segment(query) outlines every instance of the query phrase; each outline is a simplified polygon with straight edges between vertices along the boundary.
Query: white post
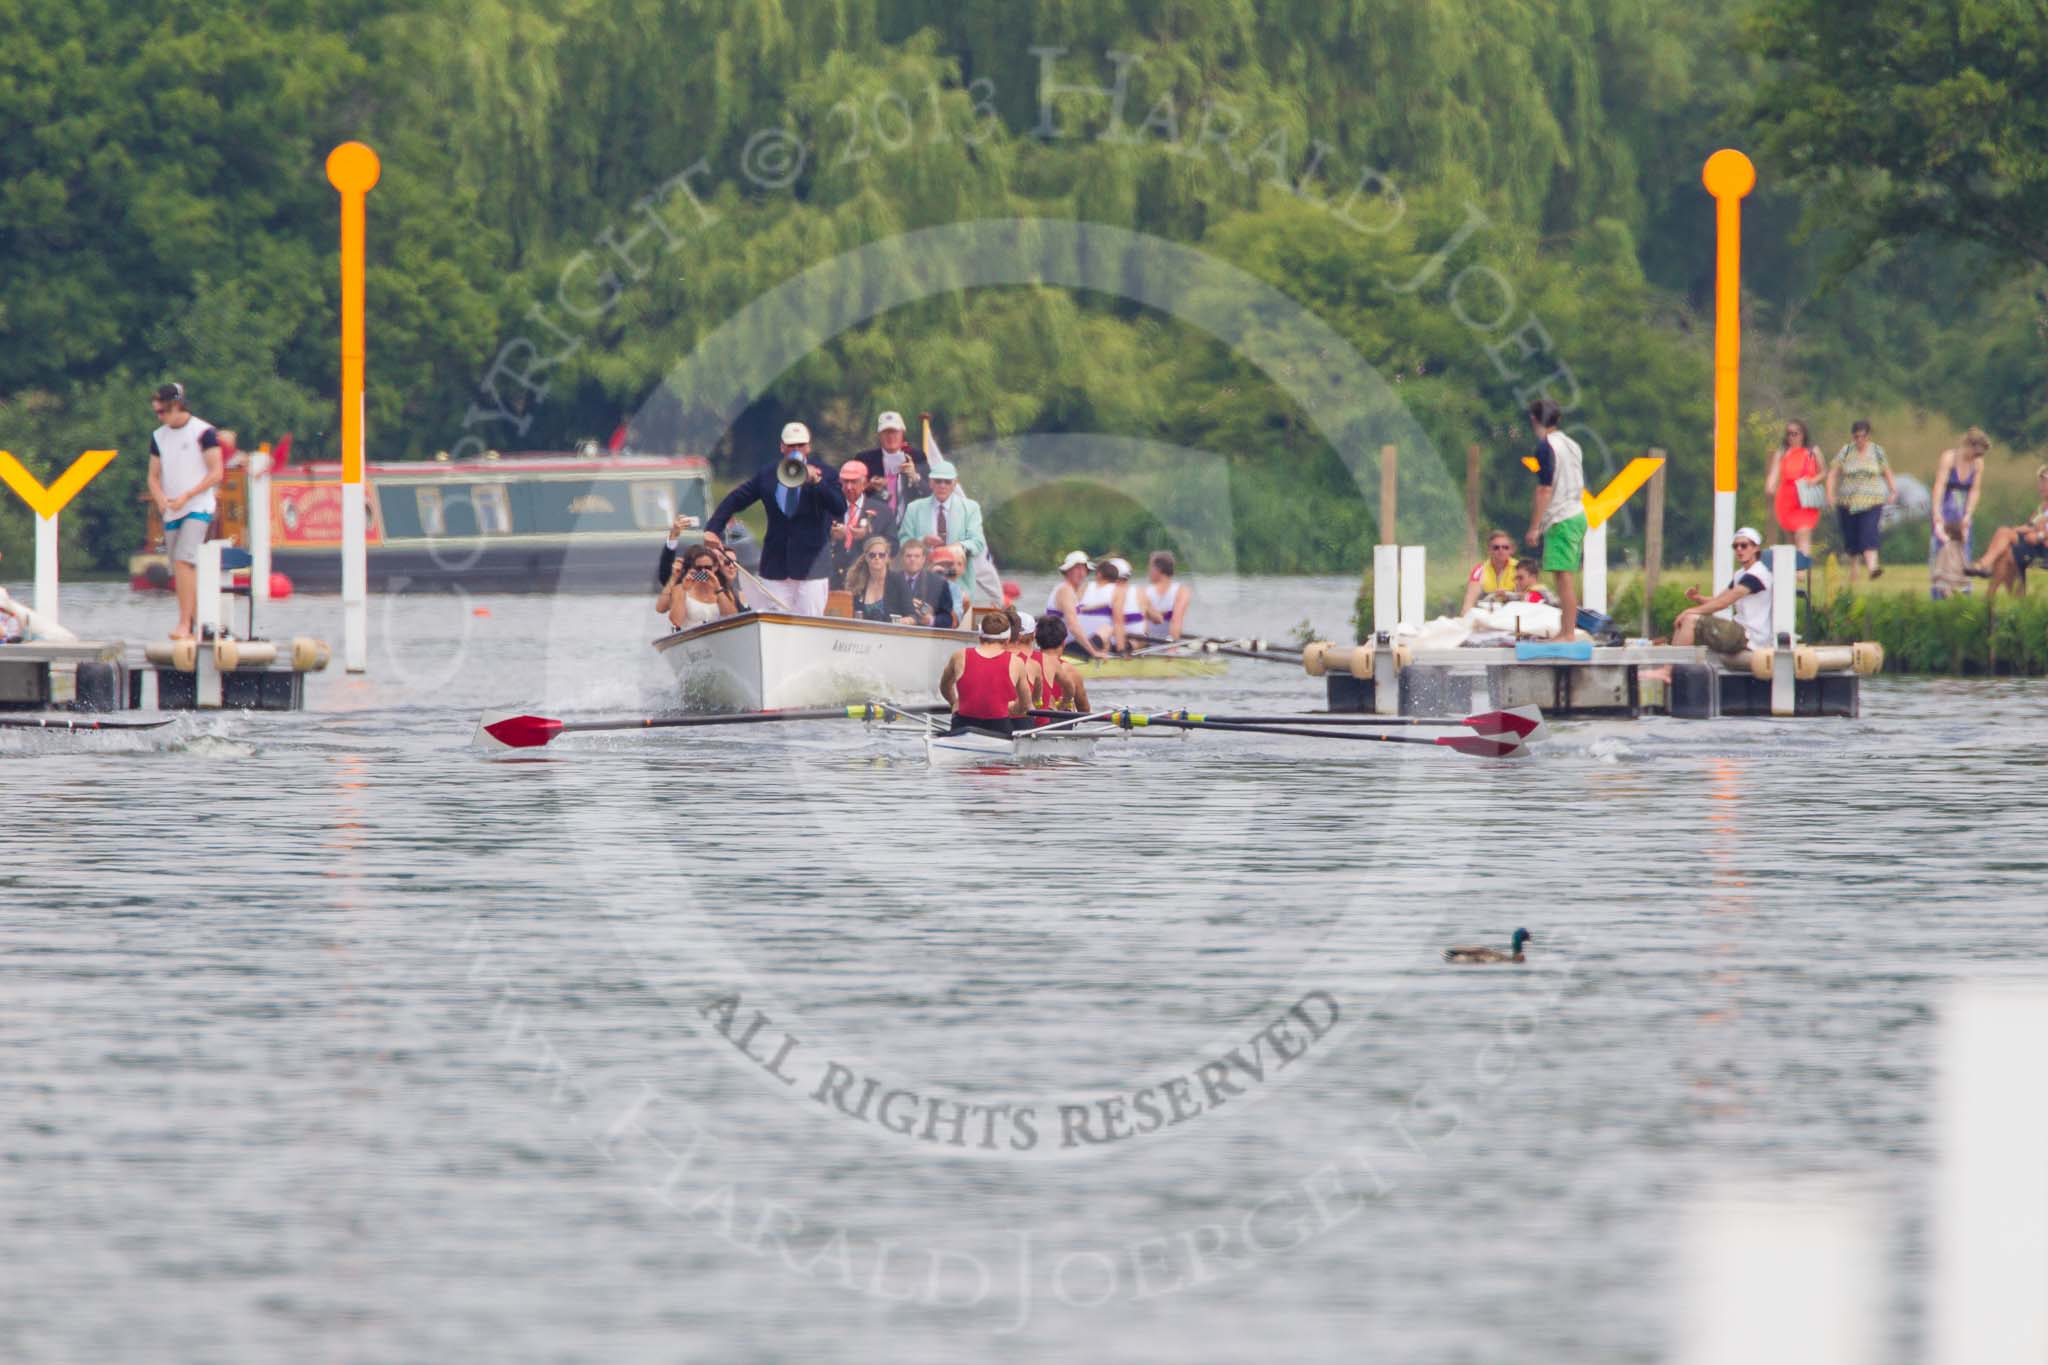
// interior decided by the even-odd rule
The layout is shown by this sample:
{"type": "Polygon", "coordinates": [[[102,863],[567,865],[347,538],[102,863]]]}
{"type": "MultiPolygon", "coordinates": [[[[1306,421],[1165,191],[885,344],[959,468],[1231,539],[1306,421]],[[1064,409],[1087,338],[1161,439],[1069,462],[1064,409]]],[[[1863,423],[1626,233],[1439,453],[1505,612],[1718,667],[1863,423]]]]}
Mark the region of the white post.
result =
{"type": "Polygon", "coordinates": [[[196,629],[201,640],[203,653],[207,627],[211,627],[216,635],[223,627],[221,588],[223,581],[220,554],[226,543],[217,539],[202,543],[196,566],[196,629]]]}
{"type": "Polygon", "coordinates": [[[1682,1282],[1689,1286],[1673,1358],[1680,1365],[1756,1365],[1760,1362],[1797,1362],[1801,1365],[1864,1365],[1875,1359],[1880,1333],[1878,1227],[1868,1197],[1812,1182],[1728,1192],[1695,1208],[1688,1219],[1682,1282]]]}
{"type": "Polygon", "coordinates": [[[249,457],[246,483],[247,495],[249,547],[252,557],[250,573],[251,601],[266,607],[270,600],[269,582],[271,569],[271,537],[269,488],[272,457],[267,452],[259,451],[249,457]]]}
{"type": "Polygon", "coordinates": [[[1931,1360],[1940,1365],[2048,1361],[2048,1088],[2039,1084],[2040,1041],[2048,1035],[2048,986],[1972,983],[1954,988],[1943,1007],[1935,1131],[1937,1154],[1934,1200],[1931,1360]]]}
{"type": "Polygon", "coordinates": [[[1604,521],[1600,526],[1589,528],[1583,541],[1583,589],[1581,597],[1586,608],[1604,615],[1608,612],[1608,525],[1604,521]]]}
{"type": "Polygon", "coordinates": [[[1426,548],[1421,546],[1405,546],[1400,550],[1400,582],[1399,621],[1401,625],[1418,628],[1423,624],[1425,608],[1426,570],[1426,548]]]}
{"type": "Polygon", "coordinates": [[[1712,552],[1713,575],[1709,593],[1717,593],[1725,589],[1734,576],[1732,539],[1735,528],[1736,495],[1733,490],[1716,492],[1714,496],[1714,522],[1712,552]]]}
{"type": "Polygon", "coordinates": [[[1376,635],[1391,634],[1399,620],[1399,579],[1400,549],[1393,545],[1377,545],[1374,549],[1374,600],[1373,627],[1376,635]]]}
{"type": "Polygon", "coordinates": [[[34,611],[41,620],[50,625],[59,624],[59,545],[57,516],[43,517],[38,515],[36,519],[35,542],[35,574],[33,594],[34,611]]]}
{"type": "Polygon", "coordinates": [[[1771,561],[1768,567],[1773,579],[1772,616],[1770,649],[1772,653],[1771,712],[1773,716],[1786,717],[1795,715],[1797,710],[1796,666],[1791,645],[1791,638],[1796,600],[1796,576],[1793,568],[1796,551],[1793,547],[1777,546],[1770,550],[1771,561]],[[1785,589],[1781,592],[1776,585],[1782,572],[1785,589]]]}
{"type": "Polygon", "coordinates": [[[1797,593],[1796,546],[1778,545],[1770,549],[1770,569],[1772,580],[1772,618],[1773,644],[1781,636],[1793,636],[1796,644],[1796,615],[1797,593]]]}
{"type": "Polygon", "coordinates": [[[359,482],[343,482],[343,547],[344,660],[346,672],[366,673],[367,655],[367,635],[366,506],[364,485],[359,482]]]}

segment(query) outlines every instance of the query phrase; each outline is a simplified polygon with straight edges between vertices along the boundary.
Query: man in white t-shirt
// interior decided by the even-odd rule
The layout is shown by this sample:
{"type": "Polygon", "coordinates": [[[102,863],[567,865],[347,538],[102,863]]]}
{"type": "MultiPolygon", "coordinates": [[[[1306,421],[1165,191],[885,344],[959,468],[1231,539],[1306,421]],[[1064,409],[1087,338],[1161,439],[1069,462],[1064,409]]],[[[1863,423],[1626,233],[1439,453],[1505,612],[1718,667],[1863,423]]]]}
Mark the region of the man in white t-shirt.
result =
{"type": "Polygon", "coordinates": [[[1734,579],[1725,590],[1708,599],[1695,587],[1688,587],[1685,597],[1696,605],[1679,614],[1674,625],[1673,644],[1682,645],[1702,644],[1720,653],[1732,654],[1745,649],[1770,649],[1773,645],[1772,576],[1761,555],[1761,538],[1755,529],[1745,526],[1736,531],[1732,545],[1737,565],[1734,579]],[[1713,615],[1724,608],[1732,608],[1733,620],[1713,615]]]}
{"type": "Polygon", "coordinates": [[[1535,453],[1537,484],[1532,500],[1531,520],[1524,540],[1531,548],[1541,546],[1541,568],[1555,575],[1561,622],[1556,641],[1575,641],[1577,634],[1576,574],[1582,569],[1584,540],[1589,526],[1583,503],[1583,458],[1580,446],[1560,430],[1561,411],[1556,401],[1544,396],[1529,403],[1527,411],[1538,441],[1535,453]]]}
{"type": "Polygon", "coordinates": [[[197,603],[196,565],[199,549],[209,535],[216,510],[215,490],[224,479],[224,461],[215,427],[191,414],[183,385],[169,382],[155,392],[151,404],[161,423],[151,437],[147,489],[163,518],[165,550],[172,573],[180,619],[170,638],[174,640],[194,638],[197,603]]]}

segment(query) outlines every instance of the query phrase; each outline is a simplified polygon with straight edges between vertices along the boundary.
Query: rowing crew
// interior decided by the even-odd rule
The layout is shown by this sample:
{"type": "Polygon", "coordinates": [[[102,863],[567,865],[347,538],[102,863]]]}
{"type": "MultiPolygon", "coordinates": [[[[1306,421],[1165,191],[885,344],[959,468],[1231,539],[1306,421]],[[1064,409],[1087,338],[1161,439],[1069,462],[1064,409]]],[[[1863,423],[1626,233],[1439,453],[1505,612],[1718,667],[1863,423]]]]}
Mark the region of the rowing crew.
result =
{"type": "Polygon", "coordinates": [[[1079,715],[1088,713],[1089,703],[1085,682],[1061,649],[1067,641],[1067,627],[1057,616],[1034,619],[1011,608],[981,616],[979,643],[955,652],[948,660],[939,680],[939,691],[953,711],[951,734],[971,729],[1007,735],[1044,723],[1033,711],[1062,711],[1079,715]]]}
{"type": "Polygon", "coordinates": [[[1148,639],[1179,641],[1191,595],[1189,588],[1175,580],[1176,560],[1170,551],[1157,551],[1149,557],[1146,583],[1134,583],[1132,566],[1124,559],[1111,556],[1092,564],[1084,551],[1070,551],[1059,567],[1060,578],[1049,594],[1045,613],[1065,623],[1068,651],[1077,657],[1094,658],[1130,652],[1148,639]]]}

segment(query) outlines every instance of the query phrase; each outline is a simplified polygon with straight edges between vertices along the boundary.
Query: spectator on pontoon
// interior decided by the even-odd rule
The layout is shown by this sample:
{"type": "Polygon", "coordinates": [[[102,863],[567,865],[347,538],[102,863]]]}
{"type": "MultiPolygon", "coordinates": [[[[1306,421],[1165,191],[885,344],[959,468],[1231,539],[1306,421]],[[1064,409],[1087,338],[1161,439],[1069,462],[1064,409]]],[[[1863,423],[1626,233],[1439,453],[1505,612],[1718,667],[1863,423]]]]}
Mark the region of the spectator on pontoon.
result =
{"type": "Polygon", "coordinates": [[[902,573],[890,567],[892,556],[890,544],[885,537],[870,536],[862,545],[860,555],[846,572],[845,587],[851,596],[852,614],[857,619],[876,621],[915,622],[918,616],[907,580],[902,573]]]}
{"type": "Polygon", "coordinates": [[[1555,606],[1556,600],[1552,593],[1542,585],[1540,564],[1534,559],[1525,557],[1516,562],[1514,576],[1514,587],[1510,600],[1542,603],[1555,606]]]}
{"type": "Polygon", "coordinates": [[[1761,537],[1752,527],[1737,529],[1732,541],[1737,575],[1726,589],[1710,598],[1704,597],[1696,587],[1688,587],[1685,596],[1695,605],[1679,613],[1674,624],[1673,644],[1683,646],[1698,643],[1723,654],[1773,646],[1773,578],[1761,555],[1761,537]],[[1733,608],[1733,619],[1713,615],[1724,608],[1733,608]]]}
{"type": "Polygon", "coordinates": [[[1489,536],[1485,558],[1473,567],[1469,575],[1459,615],[1471,611],[1482,597],[1505,598],[1516,593],[1518,563],[1513,539],[1506,530],[1494,529],[1489,536]]]}
{"type": "Polygon", "coordinates": [[[669,583],[664,584],[654,608],[666,615],[674,629],[681,630],[739,613],[740,608],[733,582],[737,571],[729,556],[701,542],[675,555],[669,583]]]}

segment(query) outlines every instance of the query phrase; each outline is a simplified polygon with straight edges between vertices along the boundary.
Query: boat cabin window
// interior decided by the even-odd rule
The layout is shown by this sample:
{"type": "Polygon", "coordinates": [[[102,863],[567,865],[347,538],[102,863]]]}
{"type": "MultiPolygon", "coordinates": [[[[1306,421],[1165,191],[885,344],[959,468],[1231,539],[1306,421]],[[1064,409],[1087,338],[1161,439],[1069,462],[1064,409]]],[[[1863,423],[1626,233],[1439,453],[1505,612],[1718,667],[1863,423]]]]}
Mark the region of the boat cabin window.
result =
{"type": "Polygon", "coordinates": [[[637,482],[632,487],[633,516],[636,526],[644,530],[666,529],[677,513],[673,486],[667,483],[637,482]]]}
{"type": "Polygon", "coordinates": [[[479,484],[471,489],[471,498],[476,517],[478,533],[484,535],[498,535],[509,534],[511,530],[511,518],[508,488],[502,484],[479,484]]]}
{"type": "Polygon", "coordinates": [[[439,537],[446,534],[446,520],[442,497],[442,490],[436,487],[422,487],[415,490],[421,531],[423,535],[439,537]]]}

